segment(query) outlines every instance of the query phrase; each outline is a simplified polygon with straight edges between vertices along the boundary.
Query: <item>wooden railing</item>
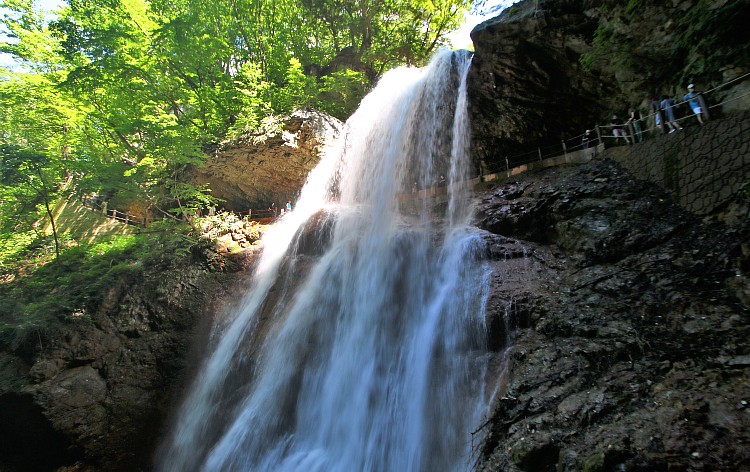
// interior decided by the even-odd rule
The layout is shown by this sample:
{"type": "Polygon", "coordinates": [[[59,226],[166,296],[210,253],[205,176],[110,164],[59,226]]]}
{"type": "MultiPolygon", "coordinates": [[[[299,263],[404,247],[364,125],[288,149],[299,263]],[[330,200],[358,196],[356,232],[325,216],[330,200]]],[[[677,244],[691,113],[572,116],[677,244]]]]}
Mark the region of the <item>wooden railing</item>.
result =
{"type": "Polygon", "coordinates": [[[106,201],[101,201],[95,198],[88,196],[83,196],[81,199],[81,204],[85,207],[102,214],[107,217],[128,225],[145,226],[144,218],[137,217],[113,208],[107,208],[108,205],[106,201]]]}

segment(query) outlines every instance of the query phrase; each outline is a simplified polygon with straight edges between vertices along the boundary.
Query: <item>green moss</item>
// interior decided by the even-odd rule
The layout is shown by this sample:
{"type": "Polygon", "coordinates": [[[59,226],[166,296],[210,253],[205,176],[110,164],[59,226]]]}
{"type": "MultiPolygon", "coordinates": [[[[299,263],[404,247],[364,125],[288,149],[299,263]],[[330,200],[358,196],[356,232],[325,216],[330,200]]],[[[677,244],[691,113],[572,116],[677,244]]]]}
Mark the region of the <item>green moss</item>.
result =
{"type": "Polygon", "coordinates": [[[627,14],[631,14],[637,10],[638,8],[642,6],[642,1],[640,0],[629,0],[625,10],[627,14]]]}
{"type": "Polygon", "coordinates": [[[645,15],[653,15],[659,8],[642,0],[630,0],[626,2],[611,2],[600,6],[598,12],[599,24],[592,38],[592,50],[582,55],[579,60],[584,69],[616,76],[640,77],[648,86],[658,90],[670,89],[677,84],[699,81],[706,83],[722,80],[721,71],[729,63],[740,69],[747,65],[750,54],[750,31],[746,26],[750,18],[750,5],[744,0],[727,1],[721,5],[705,0],[698,1],[675,19],[672,26],[656,34],[653,29],[644,30],[640,25],[650,24],[645,15]],[[654,34],[666,35],[670,39],[668,47],[654,48],[654,34]]]}
{"type": "Polygon", "coordinates": [[[579,468],[580,472],[602,472],[604,469],[604,455],[600,453],[596,453],[588,457],[584,462],[580,469],[579,468]]]}
{"type": "Polygon", "coordinates": [[[750,179],[746,180],[744,180],[740,185],[737,193],[740,198],[745,199],[750,199],[750,179]]]}
{"type": "Polygon", "coordinates": [[[28,231],[24,232],[16,232],[0,234],[0,265],[5,265],[11,261],[20,258],[23,254],[31,245],[37,237],[37,234],[32,231],[28,231]]]}
{"type": "MultiPolygon", "coordinates": [[[[36,343],[42,344],[61,322],[72,319],[81,320],[97,310],[109,288],[117,284],[134,283],[144,277],[147,268],[153,271],[170,269],[191,260],[193,250],[199,243],[198,239],[190,234],[188,226],[171,223],[159,223],[136,235],[119,235],[89,244],[69,247],[62,251],[58,258],[49,260],[39,257],[36,265],[30,265],[14,273],[6,273],[5,282],[0,284],[0,343],[13,350],[36,343]]],[[[31,255],[36,242],[32,242],[23,250],[16,253],[31,255]]]]}

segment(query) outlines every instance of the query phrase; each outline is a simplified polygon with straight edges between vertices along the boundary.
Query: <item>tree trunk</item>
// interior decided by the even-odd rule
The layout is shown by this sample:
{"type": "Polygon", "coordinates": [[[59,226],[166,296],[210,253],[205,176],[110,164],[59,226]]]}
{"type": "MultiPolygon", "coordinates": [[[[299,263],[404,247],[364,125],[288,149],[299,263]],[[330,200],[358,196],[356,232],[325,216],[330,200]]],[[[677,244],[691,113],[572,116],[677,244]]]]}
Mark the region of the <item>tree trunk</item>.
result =
{"type": "Polygon", "coordinates": [[[48,202],[46,195],[44,201],[46,211],[50,221],[54,239],[55,245],[56,259],[60,254],[59,241],[57,232],[55,219],[48,202]]]}
{"type": "Polygon", "coordinates": [[[58,237],[54,215],[50,206],[49,194],[47,190],[47,184],[44,179],[40,166],[35,166],[41,184],[41,188],[37,190],[44,202],[46,212],[50,220],[55,246],[56,258],[59,258],[60,252],[59,238],[58,237]]]}

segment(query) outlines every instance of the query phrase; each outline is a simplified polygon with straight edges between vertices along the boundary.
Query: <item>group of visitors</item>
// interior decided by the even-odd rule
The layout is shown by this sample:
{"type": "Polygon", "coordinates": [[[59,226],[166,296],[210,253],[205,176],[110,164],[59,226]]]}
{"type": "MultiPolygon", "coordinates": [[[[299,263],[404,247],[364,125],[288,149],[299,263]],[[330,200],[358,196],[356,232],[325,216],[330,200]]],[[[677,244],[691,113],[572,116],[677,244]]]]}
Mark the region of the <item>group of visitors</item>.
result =
{"type": "Polygon", "coordinates": [[[641,114],[636,108],[629,108],[627,119],[624,123],[617,115],[613,115],[610,125],[612,128],[616,143],[619,143],[621,137],[627,144],[631,144],[643,142],[643,132],[641,124],[641,114]]]}
{"type": "MultiPolygon", "coordinates": [[[[654,117],[654,127],[667,135],[684,129],[678,122],[679,109],[686,103],[701,125],[705,123],[708,118],[707,108],[701,91],[696,90],[695,84],[691,83],[687,85],[687,93],[683,96],[683,101],[679,102],[673,97],[664,94],[661,98],[651,97],[650,116],[654,117]]],[[[625,122],[616,113],[612,117],[609,127],[612,131],[611,137],[613,137],[616,144],[620,144],[622,139],[627,145],[643,142],[644,138],[643,118],[638,110],[634,108],[630,108],[625,122]]],[[[587,130],[583,135],[581,144],[583,149],[588,149],[595,138],[592,130],[587,130]]]]}
{"type": "Polygon", "coordinates": [[[655,97],[651,98],[651,110],[655,120],[655,126],[665,133],[670,133],[684,129],[677,123],[674,112],[677,104],[674,98],[664,95],[660,99],[655,97]]]}
{"type": "Polygon", "coordinates": [[[642,143],[642,132],[640,124],[640,113],[632,107],[629,111],[627,122],[624,123],[616,114],[612,116],[610,124],[616,144],[620,144],[620,138],[624,139],[625,143],[632,144],[637,140],[642,143]],[[628,130],[632,130],[632,132],[625,131],[628,130]]]}
{"type": "Polygon", "coordinates": [[[285,206],[281,209],[279,214],[279,209],[276,207],[275,202],[272,202],[269,208],[268,209],[269,214],[273,217],[277,217],[280,213],[282,215],[286,212],[291,212],[292,210],[292,205],[291,200],[288,200],[285,206]]]}
{"type": "Polygon", "coordinates": [[[666,95],[662,96],[661,100],[652,97],[651,104],[651,109],[655,119],[655,126],[665,134],[672,133],[683,129],[676,118],[675,111],[685,103],[687,103],[701,126],[707,120],[707,109],[702,92],[698,91],[693,83],[687,85],[687,92],[683,97],[683,101],[678,103],[675,99],[666,95]]]}

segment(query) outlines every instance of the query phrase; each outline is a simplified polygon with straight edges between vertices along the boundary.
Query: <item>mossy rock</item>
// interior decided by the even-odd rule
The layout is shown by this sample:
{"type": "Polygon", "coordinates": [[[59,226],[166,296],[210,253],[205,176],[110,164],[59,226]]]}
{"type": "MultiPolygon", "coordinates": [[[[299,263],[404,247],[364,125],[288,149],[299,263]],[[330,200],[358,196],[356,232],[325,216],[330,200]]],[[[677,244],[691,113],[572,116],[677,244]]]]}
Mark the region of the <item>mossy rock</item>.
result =
{"type": "Polygon", "coordinates": [[[604,454],[600,453],[595,453],[587,458],[580,469],[581,472],[604,472],[604,454]]]}

